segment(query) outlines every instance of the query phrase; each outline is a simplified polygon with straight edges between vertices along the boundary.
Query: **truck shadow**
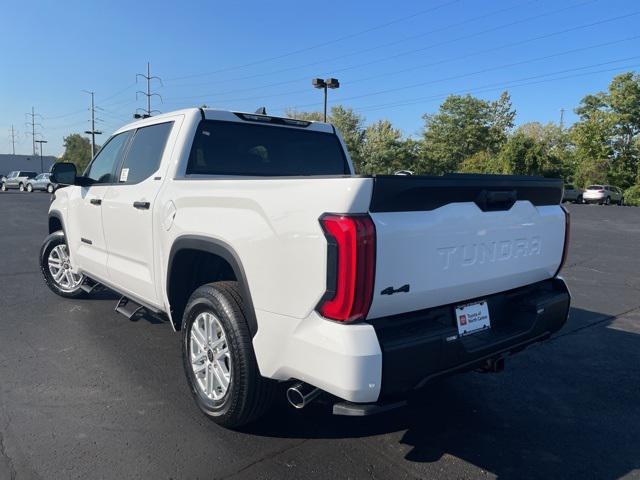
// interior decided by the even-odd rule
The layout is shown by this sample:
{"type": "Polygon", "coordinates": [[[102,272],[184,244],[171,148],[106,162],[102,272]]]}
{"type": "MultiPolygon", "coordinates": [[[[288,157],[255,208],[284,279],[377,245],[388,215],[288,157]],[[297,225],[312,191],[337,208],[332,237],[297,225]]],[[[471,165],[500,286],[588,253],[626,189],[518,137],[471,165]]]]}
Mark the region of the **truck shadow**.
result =
{"type": "Polygon", "coordinates": [[[503,478],[618,478],[640,468],[640,436],[636,433],[640,420],[640,321],[613,325],[613,319],[601,313],[572,308],[570,321],[558,335],[546,343],[530,347],[526,351],[508,359],[505,372],[493,375],[474,373],[455,376],[431,386],[412,399],[411,406],[391,413],[365,418],[333,417],[328,412],[328,406],[313,405],[300,412],[282,406],[268,418],[249,429],[252,434],[278,437],[348,439],[385,435],[367,439],[365,447],[406,466],[409,461],[419,473],[421,463],[437,462],[447,454],[503,478]]]}

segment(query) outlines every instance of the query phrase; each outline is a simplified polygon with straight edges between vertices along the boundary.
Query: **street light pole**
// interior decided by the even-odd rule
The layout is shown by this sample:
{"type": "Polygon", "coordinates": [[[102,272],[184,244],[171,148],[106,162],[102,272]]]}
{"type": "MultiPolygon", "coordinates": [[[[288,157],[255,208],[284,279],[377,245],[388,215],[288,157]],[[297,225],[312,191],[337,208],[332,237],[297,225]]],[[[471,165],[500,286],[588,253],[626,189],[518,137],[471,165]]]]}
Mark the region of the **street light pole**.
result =
{"type": "Polygon", "coordinates": [[[339,88],[340,84],[338,80],[334,78],[329,78],[325,80],[318,78],[312,79],[312,84],[315,88],[319,89],[323,89],[324,97],[324,110],[323,117],[325,123],[327,120],[327,108],[328,88],[335,89],[339,88]]]}
{"type": "Polygon", "coordinates": [[[43,156],[43,145],[44,143],[48,143],[48,141],[44,140],[36,140],[34,141],[40,145],[39,151],[40,149],[40,154],[41,166],[40,173],[44,173],[43,156]]]}

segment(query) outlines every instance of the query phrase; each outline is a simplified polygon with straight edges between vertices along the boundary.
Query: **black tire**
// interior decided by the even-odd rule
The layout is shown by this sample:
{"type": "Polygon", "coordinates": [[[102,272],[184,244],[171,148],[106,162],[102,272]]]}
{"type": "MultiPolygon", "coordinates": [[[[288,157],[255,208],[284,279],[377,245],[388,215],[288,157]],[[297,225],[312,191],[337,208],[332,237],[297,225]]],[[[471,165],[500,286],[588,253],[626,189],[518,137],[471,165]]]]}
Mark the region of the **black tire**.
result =
{"type": "Polygon", "coordinates": [[[19,190],[20,192],[24,192],[25,190],[24,184],[22,183],[20,183],[19,186],[19,190]]]}
{"type": "Polygon", "coordinates": [[[584,203],[583,200],[583,196],[581,195],[580,194],[577,198],[575,203],[580,204],[584,203]]]}
{"type": "Polygon", "coordinates": [[[86,294],[80,287],[82,281],[78,287],[73,290],[66,290],[60,287],[54,278],[50,270],[48,263],[48,259],[51,252],[56,246],[62,245],[66,245],[66,241],[63,232],[57,232],[47,237],[42,247],[40,254],[40,268],[46,284],[50,290],[61,297],[70,298],[77,298],[82,297],[86,294]]]}
{"type": "Polygon", "coordinates": [[[26,189],[28,193],[32,193],[33,192],[33,188],[32,184],[28,183],[26,189]]]}
{"type": "Polygon", "coordinates": [[[182,344],[184,369],[192,394],[200,410],[216,423],[228,428],[238,428],[257,419],[265,413],[272,405],[276,388],[276,382],[262,377],[259,372],[252,345],[252,341],[245,315],[245,307],[236,282],[224,281],[204,285],[195,290],[191,296],[184,311],[182,328],[183,332],[182,344]],[[225,333],[231,361],[229,386],[223,397],[217,401],[206,396],[199,386],[190,361],[191,356],[190,337],[194,321],[202,312],[210,312],[218,319],[225,333]]]}
{"type": "Polygon", "coordinates": [[[608,206],[609,204],[610,206],[611,201],[610,197],[606,197],[604,204],[608,206]]]}
{"type": "Polygon", "coordinates": [[[621,197],[620,201],[618,202],[618,206],[623,206],[624,204],[624,197],[621,197]]]}

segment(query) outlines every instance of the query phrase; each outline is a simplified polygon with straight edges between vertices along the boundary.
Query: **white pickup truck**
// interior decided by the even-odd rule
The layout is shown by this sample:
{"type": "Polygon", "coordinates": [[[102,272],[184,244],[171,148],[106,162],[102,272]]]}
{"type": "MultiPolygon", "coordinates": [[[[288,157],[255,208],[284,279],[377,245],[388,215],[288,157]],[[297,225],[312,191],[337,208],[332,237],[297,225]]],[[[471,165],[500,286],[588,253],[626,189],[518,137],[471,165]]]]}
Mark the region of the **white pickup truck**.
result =
{"type": "Polygon", "coordinates": [[[52,170],[53,182],[69,186],[56,190],[49,212],[49,233],[39,255],[46,285],[63,297],[79,297],[102,285],[123,295],[115,309],[129,317],[141,313],[163,316],[177,332],[181,330],[185,373],[199,409],[220,424],[236,428],[265,414],[282,382],[290,402],[299,409],[321,394],[333,402],[334,414],[367,415],[399,405],[413,391],[440,376],[468,370],[500,371],[505,357],[549,336],[566,323],[571,295],[558,273],[568,252],[569,216],[561,207],[562,185],[560,180],[529,177],[473,175],[419,176],[357,176],[343,142],[332,125],[257,114],[190,108],[137,121],[115,132],[80,177],[72,164],[57,163],[52,170]]]}

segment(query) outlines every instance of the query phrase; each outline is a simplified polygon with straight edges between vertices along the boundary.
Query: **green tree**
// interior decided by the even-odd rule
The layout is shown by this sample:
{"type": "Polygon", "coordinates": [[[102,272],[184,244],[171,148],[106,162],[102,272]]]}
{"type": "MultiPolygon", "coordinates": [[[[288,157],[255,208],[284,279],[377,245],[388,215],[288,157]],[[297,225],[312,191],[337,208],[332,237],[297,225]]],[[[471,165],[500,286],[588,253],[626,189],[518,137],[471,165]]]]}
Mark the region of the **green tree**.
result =
{"type": "Polygon", "coordinates": [[[521,132],[515,132],[508,140],[499,154],[499,158],[505,173],[523,175],[539,175],[544,173],[545,169],[545,153],[542,145],[533,138],[521,132]]]}
{"type": "Polygon", "coordinates": [[[522,124],[516,131],[516,133],[522,133],[531,138],[541,147],[543,155],[543,162],[542,169],[540,173],[546,176],[556,177],[560,177],[568,181],[573,181],[573,176],[575,169],[575,158],[568,131],[553,123],[543,124],[536,122],[522,124]]]}
{"type": "Polygon", "coordinates": [[[364,139],[361,150],[360,174],[391,174],[400,170],[406,170],[417,171],[421,169],[419,162],[419,143],[410,139],[403,139],[401,131],[394,128],[388,120],[380,120],[368,126],[364,133],[364,139]]]}
{"type": "Polygon", "coordinates": [[[504,92],[498,100],[491,102],[468,95],[462,96],[449,96],[442,104],[436,114],[423,116],[425,123],[423,138],[427,164],[431,173],[438,174],[457,171],[464,160],[480,152],[487,152],[491,155],[497,153],[505,142],[509,131],[513,126],[515,115],[508,93],[504,92]]]}
{"type": "Polygon", "coordinates": [[[612,117],[608,112],[595,109],[581,114],[581,120],[573,125],[570,131],[570,135],[575,148],[575,167],[574,180],[578,185],[583,187],[592,183],[607,183],[610,167],[609,163],[613,153],[611,142],[614,126],[612,117]]]}
{"type": "MultiPolygon", "coordinates": [[[[91,159],[91,141],[79,134],[72,134],[64,138],[63,144],[65,149],[64,153],[59,160],[63,162],[69,162],[75,164],[79,173],[83,172],[91,159]]],[[[100,147],[96,146],[97,151],[100,147]]]]}
{"type": "Polygon", "coordinates": [[[492,174],[500,174],[505,173],[503,164],[501,160],[498,156],[487,151],[480,151],[467,158],[461,163],[458,172],[463,173],[492,174]]]}
{"type": "Polygon", "coordinates": [[[577,172],[586,183],[594,182],[593,175],[600,181],[607,181],[624,187],[628,187],[638,181],[639,158],[640,154],[638,140],[640,133],[640,75],[628,72],[614,77],[608,87],[608,91],[585,96],[575,111],[580,117],[580,121],[576,123],[572,129],[572,136],[575,142],[578,159],[577,172]]]}

